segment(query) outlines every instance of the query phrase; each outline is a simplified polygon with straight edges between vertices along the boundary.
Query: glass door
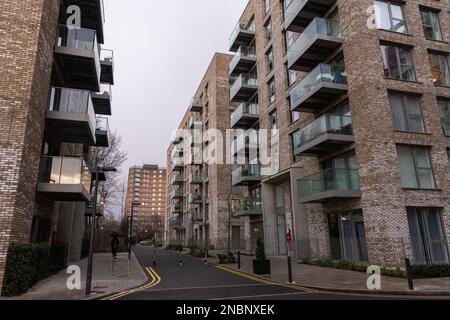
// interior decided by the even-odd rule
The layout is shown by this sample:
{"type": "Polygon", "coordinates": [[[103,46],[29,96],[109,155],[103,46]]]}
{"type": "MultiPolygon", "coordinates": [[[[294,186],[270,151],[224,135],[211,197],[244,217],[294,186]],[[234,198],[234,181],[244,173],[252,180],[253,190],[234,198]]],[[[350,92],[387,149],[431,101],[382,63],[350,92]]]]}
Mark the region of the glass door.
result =
{"type": "Polygon", "coordinates": [[[284,202],[284,191],[282,186],[276,186],[276,212],[278,243],[278,251],[279,255],[288,255],[288,250],[286,242],[287,227],[286,226],[286,216],[284,202]]]}

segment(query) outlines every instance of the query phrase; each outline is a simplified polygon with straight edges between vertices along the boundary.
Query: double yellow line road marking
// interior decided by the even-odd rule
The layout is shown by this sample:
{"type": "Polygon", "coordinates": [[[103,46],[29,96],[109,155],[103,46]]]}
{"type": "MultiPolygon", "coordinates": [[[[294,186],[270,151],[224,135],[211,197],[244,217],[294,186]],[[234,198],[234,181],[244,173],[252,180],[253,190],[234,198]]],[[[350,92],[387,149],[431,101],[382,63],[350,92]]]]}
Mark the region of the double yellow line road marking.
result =
{"type": "Polygon", "coordinates": [[[125,291],[104,298],[101,300],[110,300],[108,301],[116,300],[131,294],[138,293],[156,286],[157,285],[161,282],[161,278],[160,277],[153,268],[149,267],[146,267],[145,269],[152,279],[149,283],[137,288],[125,291]]]}
{"type": "Polygon", "coordinates": [[[258,277],[245,273],[241,272],[237,270],[218,265],[216,268],[220,269],[227,272],[234,274],[238,276],[252,280],[261,283],[268,285],[278,286],[283,287],[304,291],[308,293],[316,293],[319,291],[311,289],[302,287],[301,286],[285,284],[280,282],[272,281],[268,280],[258,277]]]}

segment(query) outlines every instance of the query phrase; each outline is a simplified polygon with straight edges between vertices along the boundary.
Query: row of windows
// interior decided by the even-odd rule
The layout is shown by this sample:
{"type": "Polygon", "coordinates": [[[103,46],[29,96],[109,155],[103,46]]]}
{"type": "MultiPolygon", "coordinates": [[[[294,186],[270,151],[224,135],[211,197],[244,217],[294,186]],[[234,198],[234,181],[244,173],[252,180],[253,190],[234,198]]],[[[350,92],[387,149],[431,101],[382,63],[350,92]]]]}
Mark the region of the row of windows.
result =
{"type": "MultiPolygon", "coordinates": [[[[410,81],[417,81],[414,63],[411,54],[412,49],[410,48],[398,45],[391,45],[381,44],[381,49],[385,75],[389,78],[410,81]]],[[[433,82],[435,85],[442,86],[450,86],[450,71],[448,61],[448,54],[429,51],[428,55],[433,82]]]]}
{"type": "MultiPolygon", "coordinates": [[[[408,30],[403,8],[403,5],[399,3],[388,1],[381,1],[376,0],[374,1],[376,24],[378,29],[383,29],[395,32],[407,34],[408,30]]],[[[439,10],[435,9],[420,7],[420,11],[423,30],[426,39],[438,41],[443,41],[443,37],[439,17],[439,10]]]]}

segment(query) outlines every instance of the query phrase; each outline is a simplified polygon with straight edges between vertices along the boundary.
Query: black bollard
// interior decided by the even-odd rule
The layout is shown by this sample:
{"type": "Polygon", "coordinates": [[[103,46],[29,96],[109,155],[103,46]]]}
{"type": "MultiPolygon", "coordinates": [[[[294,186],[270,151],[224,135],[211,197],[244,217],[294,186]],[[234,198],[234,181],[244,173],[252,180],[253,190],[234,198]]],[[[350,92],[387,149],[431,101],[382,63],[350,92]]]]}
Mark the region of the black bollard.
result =
{"type": "Polygon", "coordinates": [[[182,267],[183,265],[182,257],[182,253],[180,250],[179,255],[179,266],[182,267]]]}
{"type": "Polygon", "coordinates": [[[288,265],[288,276],[289,284],[292,284],[293,283],[292,266],[292,259],[290,255],[287,257],[288,265]]]}
{"type": "Polygon", "coordinates": [[[405,259],[405,264],[408,281],[408,285],[410,290],[414,290],[413,276],[411,268],[410,259],[408,258],[405,259]]]}
{"type": "Polygon", "coordinates": [[[239,250],[237,253],[237,265],[239,271],[241,268],[241,253],[239,250]]]}
{"type": "Polygon", "coordinates": [[[153,266],[156,266],[156,250],[154,250],[153,253],[153,266]]]}

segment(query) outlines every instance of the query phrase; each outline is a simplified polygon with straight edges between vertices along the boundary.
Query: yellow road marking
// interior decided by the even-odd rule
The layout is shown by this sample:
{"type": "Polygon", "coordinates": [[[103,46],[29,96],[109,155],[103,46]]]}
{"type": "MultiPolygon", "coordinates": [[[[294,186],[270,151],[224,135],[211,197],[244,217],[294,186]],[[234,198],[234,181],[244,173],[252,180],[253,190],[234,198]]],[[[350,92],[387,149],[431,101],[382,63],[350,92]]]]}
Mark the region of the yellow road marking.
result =
{"type": "Polygon", "coordinates": [[[222,266],[217,266],[215,267],[245,278],[269,285],[273,285],[304,291],[310,293],[316,293],[319,291],[311,289],[295,285],[284,284],[280,282],[272,281],[267,280],[259,277],[254,276],[229,268],[222,266]]]}
{"type": "Polygon", "coordinates": [[[124,291],[105,298],[101,300],[116,300],[123,297],[134,293],[141,292],[145,290],[153,287],[157,285],[161,282],[161,279],[159,275],[155,272],[153,268],[149,267],[146,268],[147,273],[151,276],[152,280],[150,283],[134,289],[124,291]]]}

